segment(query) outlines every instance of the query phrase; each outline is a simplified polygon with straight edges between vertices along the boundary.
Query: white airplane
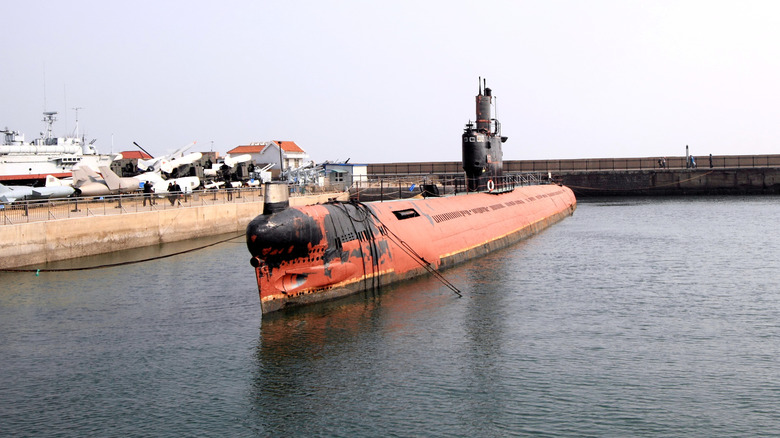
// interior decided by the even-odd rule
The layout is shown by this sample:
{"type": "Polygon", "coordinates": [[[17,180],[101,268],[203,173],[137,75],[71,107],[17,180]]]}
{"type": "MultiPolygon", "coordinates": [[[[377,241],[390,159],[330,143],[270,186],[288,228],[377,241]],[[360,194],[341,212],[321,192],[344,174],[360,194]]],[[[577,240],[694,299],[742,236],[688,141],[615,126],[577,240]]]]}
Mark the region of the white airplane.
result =
{"type": "Polygon", "coordinates": [[[54,198],[64,198],[73,194],[75,190],[71,187],[39,187],[17,186],[7,186],[0,183],[0,202],[8,203],[12,203],[18,200],[34,200],[54,198]]]}
{"type": "Polygon", "coordinates": [[[190,192],[200,184],[199,177],[184,177],[164,180],[160,171],[149,172],[133,177],[120,177],[107,166],[100,166],[102,176],[86,165],[73,170],[74,178],[73,187],[80,196],[91,197],[130,193],[140,191],[147,182],[152,185],[152,189],[155,194],[163,194],[168,193],[167,187],[170,182],[177,182],[184,193],[190,192]]]}
{"type": "Polygon", "coordinates": [[[104,196],[112,194],[105,180],[91,168],[87,166],[81,166],[72,170],[73,175],[72,186],[75,190],[78,196],[87,197],[93,197],[104,196]]]}
{"type": "Polygon", "coordinates": [[[183,164],[188,164],[195,161],[200,158],[200,154],[197,158],[192,159],[194,154],[188,154],[187,156],[192,161],[182,161],[184,156],[184,152],[197,143],[192,141],[191,143],[174,151],[173,153],[156,158],[148,159],[139,159],[137,164],[138,168],[144,171],[149,172],[157,171],[161,170],[169,173],[176,167],[183,164]],[[171,163],[177,160],[180,162],[175,165],[171,163]],[[166,170],[162,167],[164,166],[170,170],[166,170]]]}
{"type": "Polygon", "coordinates": [[[108,166],[101,166],[100,169],[102,174],[109,189],[115,193],[128,193],[141,190],[144,184],[148,183],[152,185],[152,191],[156,194],[163,194],[168,193],[168,184],[175,183],[179,185],[183,193],[190,193],[200,185],[200,178],[192,176],[169,179],[163,179],[160,171],[152,172],[147,172],[134,177],[119,177],[108,166]]]}

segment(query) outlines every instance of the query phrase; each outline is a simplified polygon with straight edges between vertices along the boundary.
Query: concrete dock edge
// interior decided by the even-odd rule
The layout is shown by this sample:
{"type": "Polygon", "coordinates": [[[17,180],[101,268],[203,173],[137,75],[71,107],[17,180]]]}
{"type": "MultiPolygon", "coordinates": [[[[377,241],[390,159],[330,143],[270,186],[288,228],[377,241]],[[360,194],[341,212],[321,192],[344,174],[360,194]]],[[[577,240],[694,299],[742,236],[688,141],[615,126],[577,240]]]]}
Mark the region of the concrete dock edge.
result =
{"type": "MultiPolygon", "coordinates": [[[[107,216],[96,216],[6,225],[0,226],[0,269],[8,269],[104,253],[232,232],[241,233],[252,219],[262,213],[263,202],[254,202],[199,206],[107,216]]],[[[323,203],[334,197],[344,201],[348,199],[348,194],[327,193],[290,198],[290,205],[301,205],[323,203]]]]}

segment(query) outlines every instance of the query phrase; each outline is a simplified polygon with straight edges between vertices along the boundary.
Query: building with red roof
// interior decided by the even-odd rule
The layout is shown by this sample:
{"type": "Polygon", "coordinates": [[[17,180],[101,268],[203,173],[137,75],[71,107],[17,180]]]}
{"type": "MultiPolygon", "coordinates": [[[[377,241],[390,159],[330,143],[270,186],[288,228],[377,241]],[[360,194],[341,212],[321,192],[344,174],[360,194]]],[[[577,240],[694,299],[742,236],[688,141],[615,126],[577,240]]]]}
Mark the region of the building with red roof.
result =
{"type": "Polygon", "coordinates": [[[279,164],[282,160],[284,170],[292,169],[299,167],[309,160],[309,155],[302,148],[292,141],[286,141],[276,140],[265,142],[254,142],[247,145],[238,146],[228,151],[228,155],[234,156],[245,154],[249,154],[256,164],[267,163],[271,163],[275,164],[274,169],[279,170],[279,164]]]}

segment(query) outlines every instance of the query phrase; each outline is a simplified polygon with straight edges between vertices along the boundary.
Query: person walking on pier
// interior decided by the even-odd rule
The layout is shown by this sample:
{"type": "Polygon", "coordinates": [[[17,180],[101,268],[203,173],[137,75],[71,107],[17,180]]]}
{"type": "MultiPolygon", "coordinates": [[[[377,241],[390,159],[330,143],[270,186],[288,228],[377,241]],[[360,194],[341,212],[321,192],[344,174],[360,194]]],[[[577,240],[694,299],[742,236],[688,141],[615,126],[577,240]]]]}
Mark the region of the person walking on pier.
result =
{"type": "Polygon", "coordinates": [[[147,199],[149,202],[150,206],[154,205],[155,204],[154,200],[152,196],[152,186],[150,182],[145,180],[143,190],[143,206],[146,206],[147,199]]]}
{"type": "Polygon", "coordinates": [[[180,186],[178,182],[174,182],[172,188],[174,194],[174,198],[179,206],[181,206],[181,193],[182,191],[180,186]]]}
{"type": "Polygon", "coordinates": [[[168,189],[167,187],[168,193],[168,199],[172,207],[173,206],[174,206],[176,197],[173,192],[174,192],[174,189],[173,182],[169,182],[168,189]]]}

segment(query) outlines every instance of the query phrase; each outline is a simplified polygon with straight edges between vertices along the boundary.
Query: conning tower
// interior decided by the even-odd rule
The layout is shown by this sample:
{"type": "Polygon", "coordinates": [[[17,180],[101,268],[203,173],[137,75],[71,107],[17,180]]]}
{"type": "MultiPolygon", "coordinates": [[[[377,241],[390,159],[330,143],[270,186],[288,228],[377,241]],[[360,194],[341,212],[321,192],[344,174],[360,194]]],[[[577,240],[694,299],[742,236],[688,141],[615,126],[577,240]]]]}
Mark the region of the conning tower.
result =
{"type": "Polygon", "coordinates": [[[491,109],[494,103],[491,89],[486,87],[486,81],[479,77],[479,91],[476,97],[476,126],[471,121],[466,125],[462,138],[462,152],[463,168],[466,173],[468,191],[492,191],[501,186],[502,166],[503,155],[502,150],[502,143],[506,141],[508,137],[501,137],[501,131],[500,122],[491,116],[491,109]]]}

